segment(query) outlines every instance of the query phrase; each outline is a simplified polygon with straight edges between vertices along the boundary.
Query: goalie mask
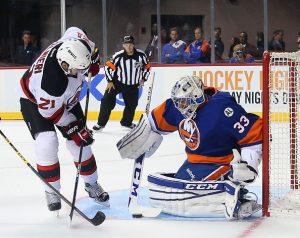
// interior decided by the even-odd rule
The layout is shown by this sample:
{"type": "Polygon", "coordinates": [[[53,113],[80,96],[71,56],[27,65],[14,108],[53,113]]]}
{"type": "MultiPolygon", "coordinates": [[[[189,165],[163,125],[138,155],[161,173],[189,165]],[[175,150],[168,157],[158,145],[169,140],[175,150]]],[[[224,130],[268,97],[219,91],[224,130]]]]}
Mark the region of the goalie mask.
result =
{"type": "Polygon", "coordinates": [[[91,61],[91,49],[90,47],[85,41],[76,39],[72,39],[64,42],[62,44],[58,49],[56,57],[61,68],[64,70],[65,74],[71,74],[72,70],[87,70],[90,65],[91,61]],[[62,63],[64,63],[68,64],[68,68],[67,70],[62,67],[62,63]]]}
{"type": "Polygon", "coordinates": [[[196,111],[199,105],[203,103],[205,101],[204,90],[204,86],[202,81],[199,77],[195,76],[185,76],[180,79],[180,80],[176,82],[172,89],[171,96],[173,102],[175,106],[181,113],[185,118],[193,118],[196,111]]]}

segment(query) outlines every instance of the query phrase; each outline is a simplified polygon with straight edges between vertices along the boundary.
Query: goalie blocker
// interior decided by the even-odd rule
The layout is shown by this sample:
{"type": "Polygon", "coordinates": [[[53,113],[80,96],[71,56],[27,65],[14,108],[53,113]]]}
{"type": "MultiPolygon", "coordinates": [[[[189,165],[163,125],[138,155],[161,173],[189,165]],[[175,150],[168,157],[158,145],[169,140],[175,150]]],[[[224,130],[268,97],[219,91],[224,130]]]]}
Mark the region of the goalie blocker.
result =
{"type": "Polygon", "coordinates": [[[250,216],[261,209],[261,205],[257,204],[257,200],[250,200],[245,198],[245,196],[248,191],[240,186],[230,181],[211,182],[191,181],[177,179],[172,176],[175,174],[163,174],[157,173],[148,175],[149,189],[149,197],[152,206],[162,209],[162,211],[169,214],[187,217],[225,217],[230,220],[235,219],[242,219],[250,216]]]}

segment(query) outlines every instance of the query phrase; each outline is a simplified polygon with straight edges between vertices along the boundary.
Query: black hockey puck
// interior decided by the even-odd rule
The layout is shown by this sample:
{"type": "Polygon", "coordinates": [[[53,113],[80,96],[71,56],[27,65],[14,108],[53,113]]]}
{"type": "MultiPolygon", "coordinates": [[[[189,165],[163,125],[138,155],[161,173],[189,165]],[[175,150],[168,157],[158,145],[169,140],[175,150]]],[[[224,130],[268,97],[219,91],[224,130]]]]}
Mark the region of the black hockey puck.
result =
{"type": "Polygon", "coordinates": [[[142,218],[144,216],[141,214],[132,214],[132,217],[135,218],[142,218]]]}

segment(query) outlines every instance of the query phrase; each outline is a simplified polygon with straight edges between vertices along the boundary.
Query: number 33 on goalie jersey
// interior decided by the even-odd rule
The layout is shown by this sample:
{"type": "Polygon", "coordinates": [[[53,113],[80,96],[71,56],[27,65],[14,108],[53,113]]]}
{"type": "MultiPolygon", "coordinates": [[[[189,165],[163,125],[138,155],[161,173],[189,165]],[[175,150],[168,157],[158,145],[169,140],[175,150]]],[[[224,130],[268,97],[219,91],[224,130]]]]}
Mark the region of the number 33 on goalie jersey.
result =
{"type": "Polygon", "coordinates": [[[207,96],[207,101],[197,109],[195,119],[186,120],[182,115],[175,107],[171,99],[167,100],[152,111],[150,119],[153,130],[159,133],[166,134],[171,132],[178,131],[181,138],[186,145],[186,149],[187,158],[190,163],[202,163],[225,164],[229,164],[233,158],[233,154],[232,149],[239,149],[243,147],[249,147],[262,143],[262,119],[256,115],[246,112],[235,100],[229,93],[220,91],[213,88],[206,88],[205,93],[207,96]]]}
{"type": "Polygon", "coordinates": [[[24,75],[21,80],[22,93],[21,97],[26,98],[38,105],[39,112],[42,116],[58,126],[65,126],[76,120],[75,116],[69,112],[78,102],[80,93],[85,77],[83,70],[78,70],[78,74],[74,76],[66,75],[61,68],[56,58],[57,48],[65,41],[71,39],[80,39],[87,43],[93,53],[95,44],[87,38],[86,34],[80,29],[76,27],[70,27],[60,39],[49,46],[37,59],[28,71],[24,75]]]}

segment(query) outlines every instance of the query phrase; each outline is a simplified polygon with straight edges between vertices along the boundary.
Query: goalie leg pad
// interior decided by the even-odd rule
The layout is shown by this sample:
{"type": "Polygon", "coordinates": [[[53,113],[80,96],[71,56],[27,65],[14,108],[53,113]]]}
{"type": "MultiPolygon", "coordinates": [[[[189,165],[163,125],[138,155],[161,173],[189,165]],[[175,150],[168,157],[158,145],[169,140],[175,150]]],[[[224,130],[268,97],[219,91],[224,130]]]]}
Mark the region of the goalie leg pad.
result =
{"type": "MultiPolygon", "coordinates": [[[[249,208],[246,212],[243,211],[246,204],[239,199],[241,186],[237,185],[230,181],[223,181],[217,182],[209,181],[205,182],[199,181],[190,181],[173,178],[174,174],[161,174],[157,173],[148,175],[150,204],[153,206],[162,209],[164,213],[187,217],[225,217],[229,220],[247,217],[254,213],[254,209],[249,212],[249,208]],[[245,215],[241,215],[246,213],[248,214],[245,215]]],[[[249,199],[248,202],[252,202],[249,199]]]]}
{"type": "Polygon", "coordinates": [[[162,211],[169,214],[187,217],[224,217],[224,203],[226,195],[224,186],[226,182],[200,182],[202,181],[193,182],[174,178],[169,175],[156,173],[148,175],[150,204],[153,206],[162,209],[162,211]]]}
{"type": "Polygon", "coordinates": [[[135,127],[127,134],[117,143],[117,147],[122,158],[136,159],[144,153],[146,157],[150,157],[158,148],[162,141],[162,136],[152,130],[150,123],[146,114],[143,114],[139,122],[136,127],[135,127]]]}

